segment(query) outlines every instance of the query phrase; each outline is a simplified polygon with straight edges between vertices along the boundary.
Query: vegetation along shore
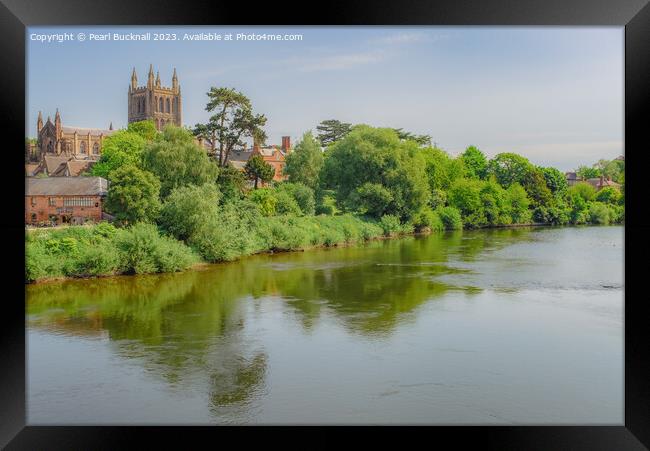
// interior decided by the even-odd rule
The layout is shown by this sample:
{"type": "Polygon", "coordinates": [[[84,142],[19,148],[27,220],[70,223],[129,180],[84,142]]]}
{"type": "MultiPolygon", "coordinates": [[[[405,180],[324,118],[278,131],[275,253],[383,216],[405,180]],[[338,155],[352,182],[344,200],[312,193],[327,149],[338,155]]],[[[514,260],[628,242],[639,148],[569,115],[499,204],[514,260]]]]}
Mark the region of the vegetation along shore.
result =
{"type": "MultiPolygon", "coordinates": [[[[455,158],[432,144],[430,138],[395,129],[346,124],[333,120],[321,122],[316,138],[308,131],[287,156],[283,181],[274,181],[274,168],[260,159],[252,158],[242,172],[229,163],[227,154],[247,136],[263,142],[264,116],[254,115],[245,101],[242,112],[196,126],[193,130],[168,125],[159,133],[151,121],[136,122],[106,138],[100,161],[92,167],[91,175],[105,177],[110,183],[105,209],[116,218],[112,223],[27,230],[26,237],[26,282],[65,277],[81,277],[180,271],[201,263],[229,261],[256,253],[358,243],[377,238],[450,230],[541,223],[559,225],[623,223],[624,219],[624,160],[603,161],[577,169],[582,179],[605,177],[617,185],[598,188],[582,180],[569,186],[565,174],[552,167],[539,167],[515,153],[502,153],[489,160],[478,148],[471,146],[455,158]],[[197,136],[213,143],[213,154],[198,143],[197,136]]],[[[223,105],[234,92],[213,89],[209,105],[223,105]]]]}

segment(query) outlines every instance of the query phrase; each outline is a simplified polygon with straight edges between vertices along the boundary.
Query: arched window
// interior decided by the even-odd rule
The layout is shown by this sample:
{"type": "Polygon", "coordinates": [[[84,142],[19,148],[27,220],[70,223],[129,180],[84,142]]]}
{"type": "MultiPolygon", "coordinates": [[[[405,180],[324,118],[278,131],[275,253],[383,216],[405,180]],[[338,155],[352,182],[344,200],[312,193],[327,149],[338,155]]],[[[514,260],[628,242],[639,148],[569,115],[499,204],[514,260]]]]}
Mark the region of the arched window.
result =
{"type": "Polygon", "coordinates": [[[97,142],[95,142],[93,146],[93,153],[94,155],[98,155],[99,153],[99,143],[97,142]]]}
{"type": "Polygon", "coordinates": [[[86,142],[82,141],[80,144],[80,153],[85,154],[86,154],[86,142]]]}
{"type": "Polygon", "coordinates": [[[159,100],[159,110],[160,112],[164,112],[164,109],[163,100],[161,97],[159,100]]]}
{"type": "Polygon", "coordinates": [[[157,111],[158,111],[158,99],[156,96],[154,99],[154,110],[157,111]]]}
{"type": "Polygon", "coordinates": [[[166,100],[166,112],[169,113],[170,113],[171,109],[170,104],[170,100],[168,97],[166,100]]]}
{"type": "Polygon", "coordinates": [[[173,109],[174,113],[177,113],[178,111],[178,99],[179,98],[175,97],[173,103],[173,109]]]}

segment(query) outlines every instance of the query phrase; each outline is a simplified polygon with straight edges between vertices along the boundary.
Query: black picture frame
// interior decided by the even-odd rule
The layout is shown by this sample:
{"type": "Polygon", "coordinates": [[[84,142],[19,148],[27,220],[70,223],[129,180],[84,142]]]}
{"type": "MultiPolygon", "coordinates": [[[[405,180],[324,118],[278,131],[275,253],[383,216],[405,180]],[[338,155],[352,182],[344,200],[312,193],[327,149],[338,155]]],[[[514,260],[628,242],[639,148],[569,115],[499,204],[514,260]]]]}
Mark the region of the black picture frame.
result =
{"type": "Polygon", "coordinates": [[[304,4],[284,7],[275,2],[252,6],[249,2],[180,1],[162,0],[155,2],[128,0],[1,0],[0,11],[1,81],[2,103],[0,118],[5,130],[2,149],[6,163],[2,181],[4,188],[4,211],[0,217],[5,249],[3,278],[4,306],[1,316],[0,427],[0,446],[9,449],[119,449],[133,447],[135,438],[143,438],[150,448],[155,441],[167,448],[186,441],[189,436],[223,444],[223,428],[197,427],[39,427],[26,425],[25,386],[25,308],[19,297],[24,296],[24,241],[23,206],[19,190],[24,182],[25,90],[25,27],[37,25],[354,25],[500,25],[625,26],[625,156],[627,160],[625,246],[625,420],[621,426],[531,426],[439,427],[425,433],[428,443],[439,443],[450,437],[455,447],[471,444],[503,450],[539,449],[632,450],[650,448],[650,337],[648,331],[648,295],[644,296],[643,274],[648,266],[643,259],[647,254],[650,225],[644,199],[648,198],[648,177],[643,174],[648,143],[645,133],[650,122],[650,6],[647,0],[483,0],[450,0],[431,2],[415,0],[387,1],[332,1],[310,7],[304,4]]]}

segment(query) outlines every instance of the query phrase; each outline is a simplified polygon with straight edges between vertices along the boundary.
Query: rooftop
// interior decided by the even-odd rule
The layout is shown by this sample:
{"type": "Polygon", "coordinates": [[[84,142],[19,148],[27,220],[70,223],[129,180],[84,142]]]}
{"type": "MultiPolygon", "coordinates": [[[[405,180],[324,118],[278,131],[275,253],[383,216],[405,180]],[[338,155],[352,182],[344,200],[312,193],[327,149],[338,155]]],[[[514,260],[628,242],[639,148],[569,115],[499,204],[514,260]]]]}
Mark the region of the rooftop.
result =
{"type": "Polygon", "coordinates": [[[40,178],[26,177],[25,193],[27,196],[34,195],[48,195],[52,196],[79,195],[106,195],[108,188],[108,181],[101,177],[56,177],[40,178]]]}

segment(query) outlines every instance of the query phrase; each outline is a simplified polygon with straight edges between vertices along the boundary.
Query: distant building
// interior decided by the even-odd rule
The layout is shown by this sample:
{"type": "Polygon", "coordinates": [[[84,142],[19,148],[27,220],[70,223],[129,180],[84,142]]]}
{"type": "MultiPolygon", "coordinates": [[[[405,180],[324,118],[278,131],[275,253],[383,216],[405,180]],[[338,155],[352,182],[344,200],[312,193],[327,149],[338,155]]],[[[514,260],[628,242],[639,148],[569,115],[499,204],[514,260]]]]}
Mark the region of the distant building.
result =
{"type": "Polygon", "coordinates": [[[604,176],[599,176],[601,177],[587,179],[586,182],[593,186],[597,192],[603,188],[608,187],[612,187],[616,188],[620,190],[620,184],[616,183],[617,182],[612,181],[610,177],[605,178],[604,176]]]}
{"type": "Polygon", "coordinates": [[[178,126],[182,126],[182,111],[181,90],[175,68],[173,72],[171,87],[162,87],[158,71],[154,80],[153,66],[151,64],[146,85],[139,87],[136,72],[134,67],[132,74],[128,92],[128,123],[147,120],[153,120],[157,130],[162,130],[166,124],[170,124],[178,126]]]}
{"type": "Polygon", "coordinates": [[[96,160],[86,159],[78,159],[74,157],[50,155],[45,154],[39,163],[34,164],[30,163],[26,164],[26,176],[41,176],[39,175],[54,177],[74,177],[89,173],[96,160]]]}
{"type": "Polygon", "coordinates": [[[25,196],[25,223],[33,225],[46,224],[82,224],[89,221],[96,222],[101,220],[104,199],[108,191],[108,181],[100,177],[50,177],[44,178],[26,177],[25,196]]]}
{"type": "Polygon", "coordinates": [[[49,116],[44,124],[41,112],[39,111],[37,122],[37,129],[38,137],[35,143],[27,143],[26,148],[26,163],[40,162],[45,155],[71,158],[96,160],[100,158],[103,140],[114,132],[111,122],[108,129],[83,128],[63,126],[60,113],[57,109],[53,123],[49,116]]]}
{"type": "Polygon", "coordinates": [[[270,164],[276,170],[272,181],[282,181],[288,179],[284,174],[284,168],[286,164],[286,155],[291,152],[291,141],[289,136],[283,136],[281,146],[264,146],[254,145],[252,149],[248,149],[244,148],[231,151],[228,161],[232,166],[241,171],[243,171],[248,160],[255,155],[260,155],[266,163],[270,164]]]}
{"type": "Polygon", "coordinates": [[[568,186],[572,186],[581,181],[576,172],[566,172],[565,175],[568,186]]]}

